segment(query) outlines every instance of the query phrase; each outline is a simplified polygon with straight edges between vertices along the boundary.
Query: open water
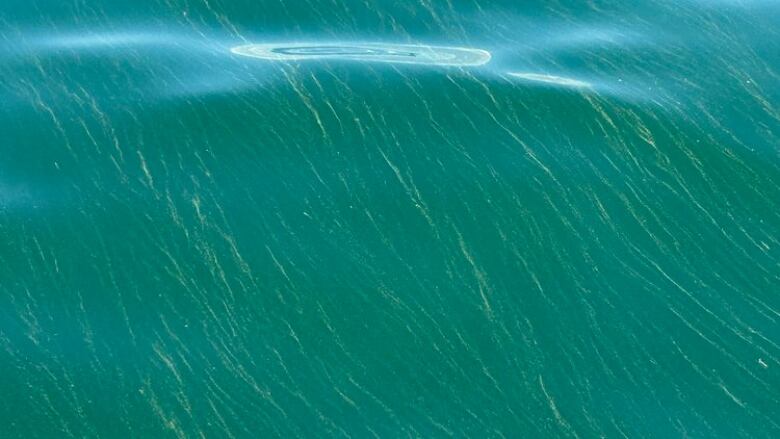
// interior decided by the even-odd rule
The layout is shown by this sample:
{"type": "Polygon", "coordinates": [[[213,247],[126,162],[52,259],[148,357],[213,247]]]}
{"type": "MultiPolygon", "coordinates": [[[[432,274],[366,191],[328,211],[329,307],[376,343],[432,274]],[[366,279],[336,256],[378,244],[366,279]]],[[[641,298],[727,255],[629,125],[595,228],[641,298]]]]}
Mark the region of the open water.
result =
{"type": "Polygon", "coordinates": [[[98,0],[3,0],[0,6],[0,438],[134,437],[483,437],[780,438],[780,2],[772,0],[441,0],[98,0]]]}

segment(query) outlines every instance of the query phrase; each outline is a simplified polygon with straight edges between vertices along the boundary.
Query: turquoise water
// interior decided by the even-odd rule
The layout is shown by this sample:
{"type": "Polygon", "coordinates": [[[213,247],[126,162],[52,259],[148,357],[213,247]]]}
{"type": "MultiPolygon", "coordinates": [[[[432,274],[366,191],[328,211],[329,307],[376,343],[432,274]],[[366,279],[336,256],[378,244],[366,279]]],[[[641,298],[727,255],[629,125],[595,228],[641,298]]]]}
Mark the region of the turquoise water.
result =
{"type": "Polygon", "coordinates": [[[4,0],[0,16],[0,437],[680,437],[768,438],[780,435],[780,31],[780,3],[768,0],[668,1],[299,1],[200,0],[68,2],[4,0]]]}

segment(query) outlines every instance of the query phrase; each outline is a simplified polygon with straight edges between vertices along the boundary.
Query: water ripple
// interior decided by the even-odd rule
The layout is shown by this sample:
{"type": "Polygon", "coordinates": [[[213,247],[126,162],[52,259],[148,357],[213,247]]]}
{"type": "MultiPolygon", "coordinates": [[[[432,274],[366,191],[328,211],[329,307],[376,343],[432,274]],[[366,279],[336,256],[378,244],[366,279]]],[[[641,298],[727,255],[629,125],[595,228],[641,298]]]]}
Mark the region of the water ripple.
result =
{"type": "Polygon", "coordinates": [[[295,43],[291,44],[252,44],[235,47],[230,50],[234,53],[240,55],[274,61],[324,60],[322,59],[429,65],[448,66],[477,66],[487,64],[491,58],[491,54],[487,51],[479,49],[454,47],[369,43],[340,43],[328,44],[306,43],[295,43]]]}

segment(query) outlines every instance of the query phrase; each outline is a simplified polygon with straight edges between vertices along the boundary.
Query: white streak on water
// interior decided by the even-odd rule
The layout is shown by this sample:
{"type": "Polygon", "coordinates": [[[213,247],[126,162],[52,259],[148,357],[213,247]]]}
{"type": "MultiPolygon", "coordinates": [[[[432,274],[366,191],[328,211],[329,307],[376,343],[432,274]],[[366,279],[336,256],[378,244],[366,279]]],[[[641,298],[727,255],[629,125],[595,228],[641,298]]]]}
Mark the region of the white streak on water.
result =
{"type": "Polygon", "coordinates": [[[416,45],[369,43],[316,43],[251,44],[232,48],[231,52],[239,55],[274,61],[332,60],[362,61],[391,63],[448,66],[477,66],[486,64],[491,60],[491,55],[488,51],[470,48],[416,45]]]}
{"type": "Polygon", "coordinates": [[[544,74],[525,72],[509,72],[508,75],[512,77],[524,80],[544,83],[576,88],[584,88],[591,87],[590,83],[571,78],[557,76],[544,74]]]}

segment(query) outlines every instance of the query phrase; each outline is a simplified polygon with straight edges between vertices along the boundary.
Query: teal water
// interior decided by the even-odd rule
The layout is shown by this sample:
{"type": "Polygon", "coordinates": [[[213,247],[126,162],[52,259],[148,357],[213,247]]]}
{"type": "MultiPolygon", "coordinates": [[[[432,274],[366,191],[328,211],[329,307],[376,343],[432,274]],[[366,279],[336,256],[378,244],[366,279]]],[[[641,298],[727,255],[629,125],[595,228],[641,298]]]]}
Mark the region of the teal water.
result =
{"type": "Polygon", "coordinates": [[[87,1],[3,0],[0,17],[0,437],[615,437],[770,438],[780,436],[780,5],[772,0],[574,1],[189,0],[87,1]]]}

